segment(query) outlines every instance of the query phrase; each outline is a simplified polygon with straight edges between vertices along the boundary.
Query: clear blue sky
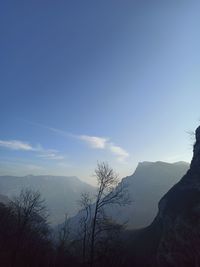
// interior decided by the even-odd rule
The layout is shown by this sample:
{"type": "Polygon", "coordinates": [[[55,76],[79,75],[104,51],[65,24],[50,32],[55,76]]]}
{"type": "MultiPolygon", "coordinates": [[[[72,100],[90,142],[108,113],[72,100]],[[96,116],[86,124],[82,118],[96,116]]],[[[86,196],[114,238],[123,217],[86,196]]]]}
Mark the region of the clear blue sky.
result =
{"type": "Polygon", "coordinates": [[[121,176],[131,174],[138,162],[148,160],[152,161],[161,160],[170,162],[183,160],[188,162],[191,157],[192,141],[186,131],[193,131],[199,123],[200,109],[200,2],[193,0],[146,1],[142,0],[106,0],[96,1],[92,0],[50,1],[33,0],[31,1],[1,1],[0,6],[0,153],[0,174],[55,174],[76,175],[89,182],[93,182],[92,173],[97,161],[107,160],[121,176]]]}

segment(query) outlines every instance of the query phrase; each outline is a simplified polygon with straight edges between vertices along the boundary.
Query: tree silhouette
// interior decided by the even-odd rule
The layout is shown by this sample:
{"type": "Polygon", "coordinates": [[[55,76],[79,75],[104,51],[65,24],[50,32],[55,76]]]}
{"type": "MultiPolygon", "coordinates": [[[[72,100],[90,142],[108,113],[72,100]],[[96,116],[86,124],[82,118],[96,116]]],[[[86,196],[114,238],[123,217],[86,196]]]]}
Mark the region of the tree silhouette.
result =
{"type": "Polygon", "coordinates": [[[102,233],[110,229],[113,229],[113,224],[108,223],[108,219],[105,214],[104,207],[111,205],[125,205],[130,203],[129,197],[126,190],[126,186],[121,182],[120,184],[119,181],[118,176],[110,166],[107,163],[103,162],[97,164],[97,168],[95,170],[95,176],[97,180],[98,185],[97,194],[94,205],[94,212],[92,220],[91,232],[90,255],[90,267],[94,267],[95,246],[95,242],[102,233]]]}

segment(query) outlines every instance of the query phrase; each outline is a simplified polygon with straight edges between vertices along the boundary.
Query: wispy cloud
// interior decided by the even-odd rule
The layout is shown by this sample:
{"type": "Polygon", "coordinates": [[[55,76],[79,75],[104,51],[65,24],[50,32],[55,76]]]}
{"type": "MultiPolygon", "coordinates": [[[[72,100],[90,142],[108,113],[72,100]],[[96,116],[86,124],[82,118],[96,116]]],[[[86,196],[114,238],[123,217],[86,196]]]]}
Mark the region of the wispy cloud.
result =
{"type": "Polygon", "coordinates": [[[96,149],[104,149],[109,151],[114,155],[116,156],[118,161],[123,162],[125,162],[129,156],[129,153],[124,149],[117,145],[116,145],[109,141],[109,138],[99,137],[95,136],[81,135],[76,137],[88,144],[91,148],[96,149]]]}
{"type": "Polygon", "coordinates": [[[27,122],[30,124],[41,127],[57,134],[64,137],[69,138],[69,137],[72,138],[78,139],[84,142],[88,145],[93,149],[97,149],[106,150],[110,152],[118,158],[116,159],[120,162],[124,162],[128,159],[129,155],[129,153],[124,149],[118,145],[116,145],[112,142],[111,142],[109,138],[101,137],[97,136],[83,135],[79,135],[73,134],[69,132],[64,131],[56,128],[45,125],[39,124],[40,123],[27,122]]]}
{"type": "Polygon", "coordinates": [[[63,160],[65,157],[61,155],[58,155],[60,154],[54,152],[50,152],[46,151],[47,152],[43,152],[43,154],[38,155],[38,157],[49,160],[63,160]]]}
{"type": "Polygon", "coordinates": [[[119,146],[117,146],[111,143],[109,143],[108,146],[109,150],[115,155],[117,156],[118,161],[123,162],[125,162],[129,156],[129,153],[124,149],[119,146]]]}
{"type": "Polygon", "coordinates": [[[50,126],[43,124],[39,123],[26,120],[22,119],[21,120],[30,125],[42,128],[50,131],[61,136],[66,137],[76,137],[76,136],[69,132],[64,131],[50,126]]]}
{"type": "Polygon", "coordinates": [[[45,159],[58,160],[63,160],[65,157],[58,152],[57,150],[53,149],[44,149],[40,144],[36,146],[33,146],[29,143],[24,141],[18,140],[0,140],[0,147],[2,147],[6,149],[20,151],[24,151],[28,152],[29,151],[36,152],[38,157],[45,159]]]}
{"type": "Polygon", "coordinates": [[[105,138],[93,136],[81,135],[77,137],[79,138],[79,139],[87,143],[90,147],[98,149],[104,149],[106,146],[107,140],[109,139],[105,138]]]}
{"type": "Polygon", "coordinates": [[[12,150],[18,150],[29,151],[33,151],[36,149],[32,147],[29,143],[17,140],[0,140],[0,147],[2,147],[12,150]]]}

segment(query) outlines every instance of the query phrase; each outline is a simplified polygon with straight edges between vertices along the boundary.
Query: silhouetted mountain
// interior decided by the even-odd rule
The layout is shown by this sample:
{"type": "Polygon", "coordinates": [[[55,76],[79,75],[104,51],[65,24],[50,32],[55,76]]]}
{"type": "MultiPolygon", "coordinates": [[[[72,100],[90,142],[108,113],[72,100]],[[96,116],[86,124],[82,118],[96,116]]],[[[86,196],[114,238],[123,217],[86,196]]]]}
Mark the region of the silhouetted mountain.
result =
{"type": "Polygon", "coordinates": [[[46,201],[50,214],[50,221],[55,224],[63,221],[66,213],[72,216],[76,213],[79,208],[77,202],[80,198],[81,193],[86,191],[91,193],[95,193],[95,188],[87,183],[83,182],[76,177],[52,176],[36,176],[31,175],[22,177],[6,176],[0,176],[0,194],[4,194],[10,198],[15,195],[18,195],[22,188],[29,188],[40,191],[41,195],[46,201]]]}
{"type": "Polygon", "coordinates": [[[129,257],[127,266],[144,266],[175,267],[179,266],[184,267],[193,267],[200,266],[200,186],[200,126],[196,131],[196,142],[194,146],[194,153],[190,168],[185,176],[177,184],[173,186],[159,202],[159,211],[153,223],[148,227],[142,230],[135,232],[129,232],[129,257]]]}
{"type": "Polygon", "coordinates": [[[126,177],[122,181],[127,187],[132,204],[121,207],[113,207],[107,209],[107,213],[113,217],[117,222],[121,223],[128,220],[128,228],[139,228],[144,227],[150,224],[153,220],[158,210],[157,206],[160,199],[171,187],[179,181],[181,177],[185,174],[189,167],[189,164],[185,162],[168,163],[164,162],[143,162],[139,163],[133,175],[126,177]]]}

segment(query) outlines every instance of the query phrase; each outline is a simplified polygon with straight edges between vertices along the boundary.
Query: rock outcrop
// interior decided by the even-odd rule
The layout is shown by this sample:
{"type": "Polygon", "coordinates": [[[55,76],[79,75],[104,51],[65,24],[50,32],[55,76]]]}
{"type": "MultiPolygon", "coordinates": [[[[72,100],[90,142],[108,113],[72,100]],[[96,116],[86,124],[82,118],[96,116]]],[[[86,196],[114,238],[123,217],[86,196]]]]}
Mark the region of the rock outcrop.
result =
{"type": "Polygon", "coordinates": [[[200,266],[200,127],[198,127],[196,131],[196,142],[194,146],[193,157],[190,168],[184,177],[162,198],[159,204],[159,211],[154,223],[158,225],[161,229],[160,239],[157,250],[157,255],[156,255],[158,266],[179,266],[183,267],[190,266],[200,266]]]}
{"type": "Polygon", "coordinates": [[[132,234],[132,241],[130,241],[129,249],[132,249],[132,255],[128,258],[129,266],[173,267],[196,267],[200,266],[200,127],[198,127],[196,131],[196,141],[193,152],[193,158],[191,162],[190,168],[180,181],[169,190],[159,202],[159,210],[157,215],[153,222],[150,226],[132,234]]]}

